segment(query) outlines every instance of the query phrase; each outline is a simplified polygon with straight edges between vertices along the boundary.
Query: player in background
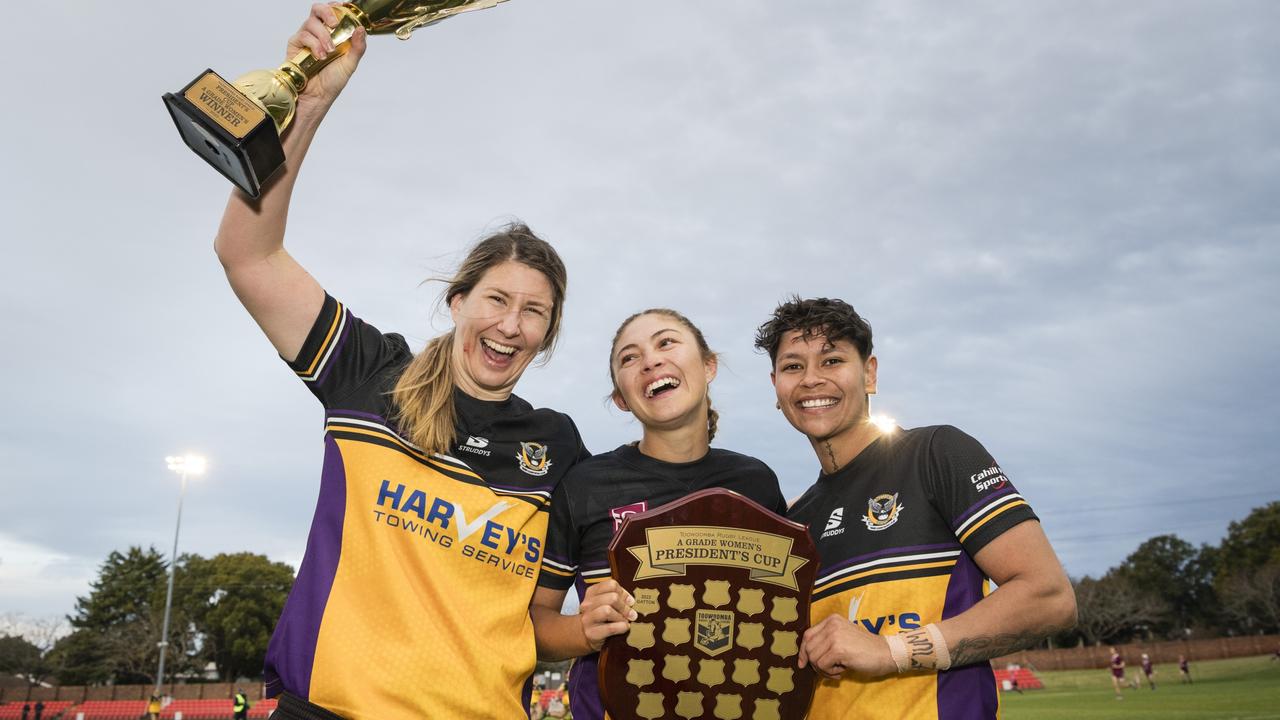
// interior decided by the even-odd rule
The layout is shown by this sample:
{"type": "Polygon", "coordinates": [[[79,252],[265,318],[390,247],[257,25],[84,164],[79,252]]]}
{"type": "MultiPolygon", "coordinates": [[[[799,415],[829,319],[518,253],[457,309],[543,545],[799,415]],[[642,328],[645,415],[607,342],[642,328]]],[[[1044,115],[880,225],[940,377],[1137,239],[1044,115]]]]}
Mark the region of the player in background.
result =
{"type": "Polygon", "coordinates": [[[734,490],[781,515],[786,506],[775,475],[763,461],[709,445],[717,428],[718,414],[711,406],[709,388],[717,373],[718,359],[697,327],[683,315],[670,309],[649,309],[625,319],[614,336],[609,362],[613,401],[620,410],[632,413],[642,426],[642,439],[577,464],[553,494],[545,557],[531,609],[541,660],[557,660],[580,656],[570,672],[571,713],[576,720],[598,720],[605,716],[597,678],[598,652],[609,635],[624,633],[635,616],[630,595],[610,578],[607,548],[626,515],[653,509],[699,490],[716,487],[734,490]],[[578,616],[560,614],[567,589],[575,585],[581,602],[578,616]]]}
{"type": "Polygon", "coordinates": [[[1149,689],[1153,690],[1156,688],[1153,677],[1156,671],[1148,653],[1142,653],[1140,663],[1141,668],[1144,676],[1149,685],[1149,689]]]}
{"type": "Polygon", "coordinates": [[[1122,688],[1126,686],[1137,689],[1136,681],[1130,682],[1126,681],[1126,676],[1125,672],[1126,666],[1125,660],[1115,647],[1109,647],[1110,655],[1109,666],[1112,680],[1117,699],[1123,699],[1122,688]]]}
{"type": "Polygon", "coordinates": [[[798,664],[813,667],[822,677],[809,716],[813,720],[859,717],[919,720],[998,717],[999,693],[989,659],[1037,645],[1047,636],[1076,624],[1076,607],[1072,588],[1034,513],[992,457],[975,439],[950,426],[884,431],[869,421],[868,396],[876,391],[878,362],[873,353],[871,326],[841,299],[794,299],[779,306],[757,332],[756,346],[770,355],[777,405],[790,424],[808,439],[822,468],[817,480],[792,506],[787,516],[810,527],[821,562],[811,607],[812,628],[803,637],[798,664]]]}

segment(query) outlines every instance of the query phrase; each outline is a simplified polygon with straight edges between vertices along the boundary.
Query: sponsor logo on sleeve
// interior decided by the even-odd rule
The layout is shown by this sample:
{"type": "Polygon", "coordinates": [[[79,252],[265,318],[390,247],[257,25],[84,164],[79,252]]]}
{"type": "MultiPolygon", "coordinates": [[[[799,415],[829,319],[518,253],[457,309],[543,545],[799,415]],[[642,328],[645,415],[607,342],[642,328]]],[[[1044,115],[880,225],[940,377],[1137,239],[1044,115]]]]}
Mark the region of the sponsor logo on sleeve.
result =
{"type": "Polygon", "coordinates": [[[1003,473],[1002,469],[998,465],[994,465],[978,473],[971,475],[970,478],[973,488],[980,493],[993,489],[998,489],[1003,487],[1008,483],[1008,479],[1003,473]]]}
{"type": "Polygon", "coordinates": [[[875,532],[884,530],[895,524],[898,520],[901,512],[906,506],[899,503],[899,498],[897,493],[890,494],[884,493],[868,499],[868,510],[862,519],[868,530],[875,532]]]}

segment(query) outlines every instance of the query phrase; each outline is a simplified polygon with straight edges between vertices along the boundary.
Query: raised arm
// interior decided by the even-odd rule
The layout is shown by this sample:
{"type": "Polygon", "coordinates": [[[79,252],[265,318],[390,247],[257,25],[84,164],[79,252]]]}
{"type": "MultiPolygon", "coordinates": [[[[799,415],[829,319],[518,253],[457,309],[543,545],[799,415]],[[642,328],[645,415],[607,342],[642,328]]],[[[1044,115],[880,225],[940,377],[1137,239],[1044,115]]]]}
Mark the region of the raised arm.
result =
{"type": "Polygon", "coordinates": [[[1073,589],[1038,521],[1029,520],[1012,527],[982,548],[973,559],[981,570],[998,585],[997,589],[965,612],[931,626],[944,638],[939,644],[928,626],[896,635],[894,640],[873,634],[837,615],[829,616],[806,632],[800,655],[800,667],[810,664],[823,675],[836,678],[848,670],[864,677],[878,677],[896,673],[900,669],[891,647],[899,638],[902,643],[898,658],[914,669],[959,666],[985,660],[1031,647],[1048,636],[1076,624],[1076,605],[1073,589]]]}
{"type": "Polygon", "coordinates": [[[627,632],[629,621],[636,619],[636,612],[631,607],[634,603],[632,596],[611,578],[590,586],[584,596],[577,615],[562,615],[561,610],[567,591],[544,587],[536,588],[530,608],[530,614],[534,627],[538,659],[554,661],[578,657],[600,650],[607,637],[627,632]]]}
{"type": "Polygon", "coordinates": [[[338,22],[330,5],[316,3],[299,31],[289,39],[287,57],[292,57],[306,47],[319,59],[335,53],[344,53],[308,82],[299,98],[292,123],[282,138],[286,162],[255,201],[239,190],[234,190],[225,210],[215,242],[215,250],[236,295],[282,357],[290,361],[295,360],[324,301],[324,289],[284,249],[284,237],[291,196],[300,166],[321,122],[355,70],[367,47],[364,29],[357,30],[347,47],[333,47],[328,30],[338,22]]]}

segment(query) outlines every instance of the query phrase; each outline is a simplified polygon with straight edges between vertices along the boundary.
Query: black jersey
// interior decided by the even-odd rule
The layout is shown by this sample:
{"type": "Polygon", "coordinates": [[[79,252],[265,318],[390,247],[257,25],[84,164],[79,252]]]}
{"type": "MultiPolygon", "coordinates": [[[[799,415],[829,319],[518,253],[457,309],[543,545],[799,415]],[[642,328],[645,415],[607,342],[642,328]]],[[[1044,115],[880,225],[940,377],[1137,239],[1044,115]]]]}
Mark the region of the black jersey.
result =
{"type": "MultiPolygon", "coordinates": [[[[812,624],[834,614],[862,624],[868,631],[886,636],[950,618],[972,607],[989,592],[989,581],[972,559],[985,545],[1015,525],[1037,517],[988,452],[973,438],[948,425],[894,432],[880,437],[836,473],[821,476],[793,505],[787,516],[807,525],[818,549],[820,565],[811,607],[812,624]]],[[[931,720],[996,718],[1000,703],[990,663],[982,662],[944,672],[911,673],[868,682],[848,676],[820,682],[809,717],[814,720],[851,717],[931,720]]]]}
{"type": "Polygon", "coordinates": [[[534,668],[536,655],[528,612],[543,548],[549,498],[560,478],[586,453],[572,421],[562,413],[534,408],[516,396],[497,402],[480,401],[454,389],[458,431],[452,453],[428,455],[403,436],[395,423],[390,391],[412,356],[402,336],[382,333],[358,318],[329,296],[298,356],[291,366],[326,408],[325,451],[319,495],[303,562],[267,650],[265,674],[268,696],[286,691],[352,720],[390,720],[431,717],[513,717],[523,712],[522,687],[534,668]]]}
{"type": "MultiPolygon", "coordinates": [[[[705,488],[724,488],[738,492],[774,512],[783,513],[786,506],[775,473],[759,459],[713,447],[702,459],[687,463],[669,463],[647,457],[634,445],[624,445],[609,453],[597,455],[576,465],[555,490],[539,585],[562,590],[575,586],[580,600],[589,585],[610,577],[607,548],[626,516],[650,510],[705,488]]],[[[598,655],[591,654],[576,661],[568,681],[574,720],[591,720],[605,717],[597,680],[598,655]]]]}

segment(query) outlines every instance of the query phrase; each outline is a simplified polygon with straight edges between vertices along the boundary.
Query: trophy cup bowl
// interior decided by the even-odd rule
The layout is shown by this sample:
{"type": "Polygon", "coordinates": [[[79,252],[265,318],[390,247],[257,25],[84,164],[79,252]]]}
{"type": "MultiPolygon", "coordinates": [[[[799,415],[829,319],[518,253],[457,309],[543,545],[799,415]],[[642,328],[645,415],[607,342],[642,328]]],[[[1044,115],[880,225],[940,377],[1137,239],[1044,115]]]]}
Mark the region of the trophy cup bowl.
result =
{"type": "Polygon", "coordinates": [[[292,121],[300,92],[330,62],[346,53],[355,30],[362,26],[368,34],[391,34],[407,40],[416,29],[433,25],[460,13],[493,7],[507,0],[353,0],[333,7],[339,22],[329,31],[335,50],[319,61],[306,48],[276,68],[252,71],[229,83],[210,68],[177,93],[167,93],[162,97],[184,141],[190,148],[250,196],[258,197],[264,184],[285,162],[280,136],[292,121]]]}

